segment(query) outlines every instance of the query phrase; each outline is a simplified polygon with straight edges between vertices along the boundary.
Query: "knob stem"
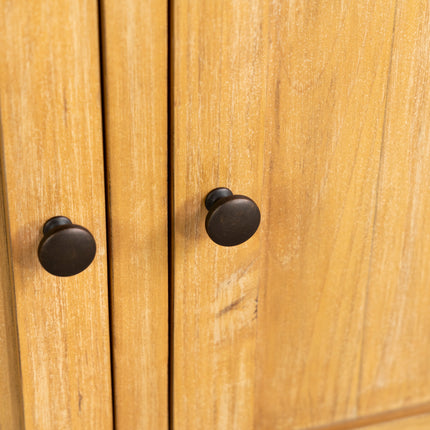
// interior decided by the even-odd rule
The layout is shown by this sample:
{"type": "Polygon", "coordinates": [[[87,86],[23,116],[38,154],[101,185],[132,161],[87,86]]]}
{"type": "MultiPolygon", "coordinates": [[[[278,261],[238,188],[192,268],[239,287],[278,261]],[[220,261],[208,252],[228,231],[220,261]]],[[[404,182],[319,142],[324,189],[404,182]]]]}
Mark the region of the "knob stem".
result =
{"type": "Polygon", "coordinates": [[[223,187],[218,187],[209,192],[205,200],[205,206],[207,210],[210,210],[215,203],[219,200],[223,198],[233,196],[233,194],[231,190],[227,188],[223,187]]]}
{"type": "Polygon", "coordinates": [[[65,225],[72,224],[71,220],[68,218],[64,216],[56,216],[51,218],[46,221],[43,227],[43,234],[46,235],[53,231],[56,228],[60,226],[65,225]]]}

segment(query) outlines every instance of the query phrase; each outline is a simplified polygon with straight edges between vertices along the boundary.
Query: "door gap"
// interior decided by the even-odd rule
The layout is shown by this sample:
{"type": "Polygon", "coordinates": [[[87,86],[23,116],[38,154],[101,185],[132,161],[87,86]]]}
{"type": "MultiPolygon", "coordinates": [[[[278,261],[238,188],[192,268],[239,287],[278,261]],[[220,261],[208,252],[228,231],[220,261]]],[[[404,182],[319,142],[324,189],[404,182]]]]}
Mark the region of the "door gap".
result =
{"type": "Polygon", "coordinates": [[[168,424],[169,430],[173,430],[174,426],[174,331],[174,207],[175,209],[174,200],[174,58],[173,53],[174,43],[173,39],[174,31],[174,18],[173,11],[174,7],[173,0],[167,0],[167,141],[168,149],[167,153],[168,173],[168,258],[168,286],[169,290],[168,295],[169,299],[168,310],[169,324],[168,343],[168,414],[168,424]]]}
{"type": "Polygon", "coordinates": [[[107,154],[105,97],[104,75],[105,73],[105,47],[103,41],[105,40],[104,35],[105,28],[103,22],[104,13],[103,4],[103,0],[98,0],[97,4],[98,12],[98,32],[99,54],[100,90],[101,116],[103,151],[104,180],[105,200],[105,215],[106,237],[106,253],[107,275],[108,288],[107,295],[108,305],[109,327],[110,366],[111,388],[112,429],[116,428],[115,403],[115,391],[113,345],[113,309],[111,295],[112,280],[111,269],[111,259],[112,255],[111,248],[111,227],[110,216],[111,212],[110,191],[109,186],[110,182],[109,173],[109,162],[107,154]]]}

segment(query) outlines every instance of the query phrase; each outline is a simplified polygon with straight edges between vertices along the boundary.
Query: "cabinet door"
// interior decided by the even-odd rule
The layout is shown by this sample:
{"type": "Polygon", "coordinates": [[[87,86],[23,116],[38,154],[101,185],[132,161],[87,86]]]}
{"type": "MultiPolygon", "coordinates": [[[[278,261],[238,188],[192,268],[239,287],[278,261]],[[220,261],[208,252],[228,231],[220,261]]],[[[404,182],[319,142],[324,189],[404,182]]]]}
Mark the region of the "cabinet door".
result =
{"type": "Polygon", "coordinates": [[[106,168],[108,181],[109,258],[111,289],[111,323],[115,428],[128,430],[139,429],[167,430],[168,422],[168,222],[167,209],[168,179],[167,156],[167,0],[101,0],[103,76],[104,86],[106,168]]]}
{"type": "Polygon", "coordinates": [[[430,192],[430,55],[429,2],[422,0],[332,2],[328,0],[309,2],[273,0],[237,0],[203,1],[178,0],[173,3],[172,47],[173,51],[173,283],[173,420],[175,429],[271,429],[352,428],[373,421],[430,410],[430,293],[430,192]],[[263,220],[256,235],[241,246],[225,248],[212,243],[206,234],[204,198],[211,189],[222,186],[253,198],[260,206],[263,220]]]}
{"type": "Polygon", "coordinates": [[[0,43],[2,53],[0,63],[1,149],[1,176],[3,192],[0,217],[1,313],[0,335],[1,343],[0,366],[1,386],[0,427],[6,429],[112,429],[112,403],[111,396],[104,187],[104,179],[97,1],[4,1],[0,10],[0,43]],[[92,264],[80,274],[66,278],[55,277],[44,270],[39,263],[37,255],[38,244],[42,237],[42,226],[46,220],[57,215],[63,215],[93,232],[97,246],[97,254],[92,264]]]}

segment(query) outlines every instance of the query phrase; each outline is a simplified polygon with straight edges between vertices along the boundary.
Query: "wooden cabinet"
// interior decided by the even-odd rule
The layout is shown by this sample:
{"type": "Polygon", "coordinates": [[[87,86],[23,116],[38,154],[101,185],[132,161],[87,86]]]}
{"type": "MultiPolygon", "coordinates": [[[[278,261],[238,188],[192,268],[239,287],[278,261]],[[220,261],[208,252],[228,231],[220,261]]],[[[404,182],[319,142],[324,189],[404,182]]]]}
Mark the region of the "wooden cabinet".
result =
{"type": "Polygon", "coordinates": [[[98,11],[95,2],[4,1],[1,5],[0,43],[2,54],[0,65],[1,145],[3,187],[1,283],[2,297],[1,305],[2,319],[1,385],[0,428],[18,430],[21,423],[28,429],[109,428],[112,420],[111,380],[109,342],[108,293],[105,213],[104,168],[98,37],[98,11]],[[91,268],[74,277],[57,279],[42,269],[37,258],[37,248],[44,221],[56,215],[64,215],[88,228],[95,237],[98,250],[91,268]]]}
{"type": "Polygon", "coordinates": [[[115,422],[118,429],[153,429],[168,430],[168,323],[169,260],[168,247],[168,132],[167,2],[156,0],[145,1],[129,0],[125,2],[107,0],[103,2],[102,14],[106,153],[109,203],[111,316],[111,337],[113,365],[115,422]]]}
{"type": "Polygon", "coordinates": [[[0,37],[1,178],[0,221],[0,429],[94,429],[255,430],[430,429],[430,193],[430,5],[425,0],[356,1],[352,2],[260,0],[100,1],[50,2],[3,1],[0,37]],[[44,221],[55,215],[64,215],[89,229],[97,239],[97,257],[89,268],[72,278],[57,278],[43,271],[36,257],[44,221]],[[258,232],[248,241],[236,247],[220,247],[206,235],[204,198],[210,190],[222,185],[256,200],[263,216],[258,232]]]}

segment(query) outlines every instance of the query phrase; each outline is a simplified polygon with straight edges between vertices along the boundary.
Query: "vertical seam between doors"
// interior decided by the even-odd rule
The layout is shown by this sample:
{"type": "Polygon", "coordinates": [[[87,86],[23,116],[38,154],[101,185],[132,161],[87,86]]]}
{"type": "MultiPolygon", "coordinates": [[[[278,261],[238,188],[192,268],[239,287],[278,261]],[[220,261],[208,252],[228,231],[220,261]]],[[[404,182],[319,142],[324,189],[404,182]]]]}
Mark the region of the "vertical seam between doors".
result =
{"type": "Polygon", "coordinates": [[[12,305],[12,317],[16,336],[15,341],[16,343],[18,358],[19,393],[18,394],[20,402],[19,409],[19,424],[21,429],[25,429],[25,411],[23,382],[19,329],[17,312],[18,314],[17,306],[15,284],[14,266],[12,256],[12,245],[10,233],[10,225],[9,210],[7,190],[7,181],[5,157],[2,115],[1,114],[1,103],[0,105],[0,197],[3,201],[4,225],[0,227],[5,229],[6,247],[6,252],[8,264],[9,280],[12,289],[11,293],[12,305]]]}
{"type": "Polygon", "coordinates": [[[112,425],[112,429],[116,428],[115,409],[114,369],[113,352],[113,336],[112,293],[111,289],[112,283],[112,276],[111,271],[112,265],[110,264],[112,252],[111,251],[111,229],[110,216],[111,212],[110,193],[110,186],[109,169],[107,151],[105,107],[105,89],[104,85],[105,63],[105,57],[104,52],[105,46],[103,42],[105,28],[103,19],[104,15],[103,0],[97,0],[98,12],[98,31],[99,53],[100,89],[101,113],[103,152],[104,182],[105,198],[105,215],[106,237],[106,253],[107,275],[107,296],[109,324],[109,339],[110,361],[111,397],[112,425]]]}
{"type": "Polygon", "coordinates": [[[168,341],[168,423],[169,430],[174,430],[174,286],[174,235],[175,231],[174,226],[174,210],[175,206],[174,197],[174,50],[173,52],[174,18],[173,12],[174,6],[174,0],[167,0],[167,106],[167,165],[168,173],[167,177],[168,181],[168,272],[168,286],[169,290],[168,295],[169,299],[168,310],[169,326],[168,341]]]}

